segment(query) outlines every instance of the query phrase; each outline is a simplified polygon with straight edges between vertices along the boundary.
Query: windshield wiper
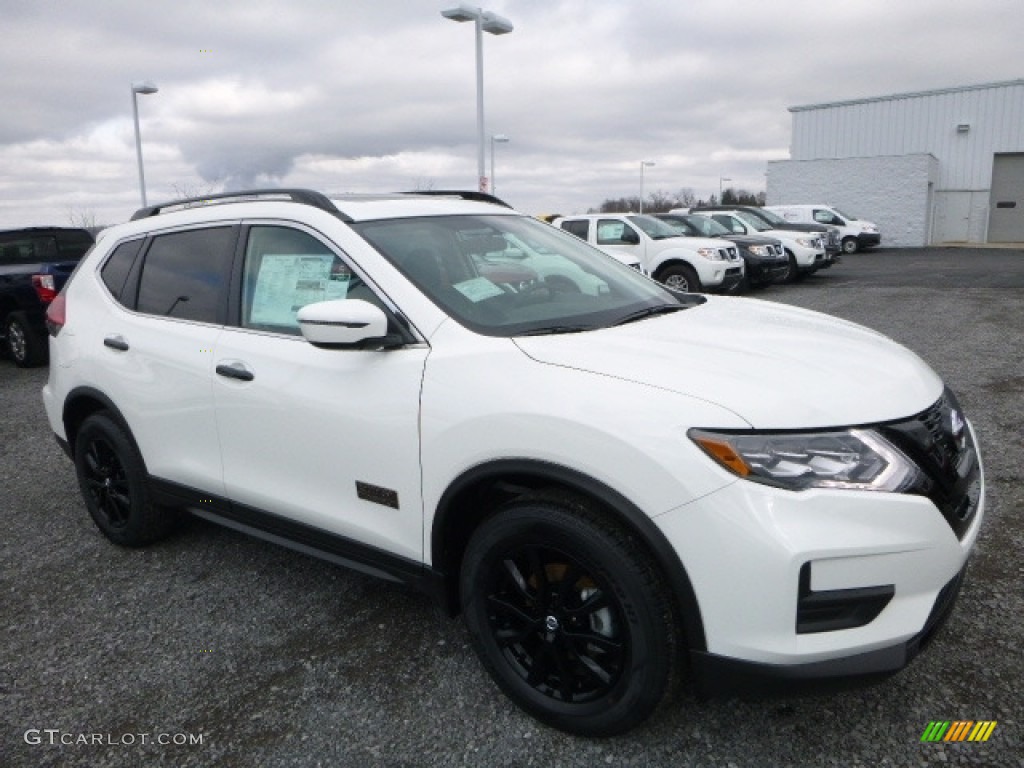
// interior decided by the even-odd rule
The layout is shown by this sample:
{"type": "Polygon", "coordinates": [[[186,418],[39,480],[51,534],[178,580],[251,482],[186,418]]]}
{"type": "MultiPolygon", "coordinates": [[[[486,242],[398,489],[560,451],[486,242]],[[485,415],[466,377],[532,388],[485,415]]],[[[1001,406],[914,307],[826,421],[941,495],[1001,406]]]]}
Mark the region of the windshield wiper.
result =
{"type": "Polygon", "coordinates": [[[661,305],[654,307],[649,307],[629,314],[614,323],[613,325],[621,325],[654,316],[673,312],[685,309],[686,307],[676,304],[669,304],[667,305],[661,305]]]}
{"type": "Polygon", "coordinates": [[[532,329],[515,335],[520,336],[533,336],[563,334],[582,332],[593,330],[593,326],[587,325],[553,325],[532,329]]]}

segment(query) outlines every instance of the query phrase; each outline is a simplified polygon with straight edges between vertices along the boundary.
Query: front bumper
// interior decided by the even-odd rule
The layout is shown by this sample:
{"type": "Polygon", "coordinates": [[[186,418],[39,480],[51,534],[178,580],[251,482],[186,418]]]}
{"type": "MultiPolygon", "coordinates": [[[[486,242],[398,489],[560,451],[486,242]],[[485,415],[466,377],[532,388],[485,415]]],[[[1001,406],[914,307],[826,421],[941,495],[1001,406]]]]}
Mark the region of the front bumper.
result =
{"type": "Polygon", "coordinates": [[[711,266],[702,265],[702,269],[698,270],[698,276],[706,290],[718,293],[725,293],[737,286],[744,279],[744,269],[742,260],[724,262],[716,262],[711,266]]]}
{"type": "Polygon", "coordinates": [[[791,665],[752,662],[698,651],[691,652],[691,666],[698,692],[705,698],[722,698],[739,695],[750,696],[773,696],[806,694],[845,689],[880,681],[900,671],[926,647],[951,614],[966,573],[965,566],[939,593],[923,629],[908,640],[875,650],[835,659],[791,665]]]}
{"type": "Polygon", "coordinates": [[[866,233],[862,232],[857,235],[856,240],[857,238],[858,247],[867,247],[880,245],[881,239],[879,233],[866,233]]]}
{"type": "Polygon", "coordinates": [[[788,259],[766,259],[744,256],[746,268],[746,275],[749,283],[755,285],[769,284],[783,278],[788,272],[789,268],[788,259]]]}
{"type": "Polygon", "coordinates": [[[984,517],[984,474],[979,457],[970,477],[970,509],[951,514],[929,497],[906,493],[819,489],[793,492],[741,480],[654,519],[678,552],[696,594],[706,645],[692,651],[695,670],[709,694],[780,686],[791,688],[798,680],[819,687],[877,678],[896,672],[918,652],[948,613],[984,517]],[[807,612],[807,604],[821,595],[832,614],[807,612]],[[876,602],[873,606],[856,605],[863,595],[876,602]]]}

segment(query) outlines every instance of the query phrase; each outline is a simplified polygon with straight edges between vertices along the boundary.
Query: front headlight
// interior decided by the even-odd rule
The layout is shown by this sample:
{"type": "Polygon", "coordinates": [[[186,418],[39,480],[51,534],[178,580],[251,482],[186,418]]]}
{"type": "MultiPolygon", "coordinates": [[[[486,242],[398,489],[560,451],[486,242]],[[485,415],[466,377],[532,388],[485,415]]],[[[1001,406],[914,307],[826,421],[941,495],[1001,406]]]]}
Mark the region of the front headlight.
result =
{"type": "Polygon", "coordinates": [[[820,242],[815,239],[809,238],[799,238],[795,241],[800,245],[807,248],[817,248],[820,242]]]}
{"type": "Polygon", "coordinates": [[[756,256],[761,257],[767,256],[769,252],[766,246],[760,245],[751,245],[748,249],[750,253],[756,256]]]}
{"type": "Polygon", "coordinates": [[[719,261],[724,260],[723,256],[717,249],[709,248],[698,248],[696,253],[706,259],[719,261]]]}
{"type": "Polygon", "coordinates": [[[833,488],[901,492],[913,488],[924,479],[918,467],[896,447],[874,430],[864,429],[809,433],[723,433],[691,428],[688,432],[689,437],[720,465],[734,474],[745,479],[791,490],[802,490],[810,488],[833,488]]]}

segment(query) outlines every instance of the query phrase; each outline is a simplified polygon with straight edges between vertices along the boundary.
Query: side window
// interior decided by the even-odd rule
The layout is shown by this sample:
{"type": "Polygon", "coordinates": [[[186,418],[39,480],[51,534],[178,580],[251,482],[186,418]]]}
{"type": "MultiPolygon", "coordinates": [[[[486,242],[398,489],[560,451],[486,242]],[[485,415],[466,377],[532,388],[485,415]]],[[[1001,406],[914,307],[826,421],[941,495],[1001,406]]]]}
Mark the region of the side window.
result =
{"type": "Polygon", "coordinates": [[[363,299],[383,308],[383,304],[356,274],[352,272],[344,261],[321,241],[302,231],[280,226],[254,226],[250,229],[243,265],[241,319],[241,327],[300,335],[296,313],[302,306],[321,301],[351,298],[363,299]]]}
{"type": "Polygon", "coordinates": [[[122,294],[125,282],[144,241],[142,238],[133,241],[125,242],[115,248],[100,271],[101,278],[110,292],[119,302],[123,303],[122,294]]]}
{"type": "Polygon", "coordinates": [[[27,264],[39,261],[36,254],[37,246],[30,237],[22,237],[24,238],[11,239],[7,240],[0,248],[0,263],[11,264],[27,264]]]}
{"type": "Polygon", "coordinates": [[[844,225],[845,223],[830,211],[821,209],[815,209],[813,212],[813,217],[816,222],[824,224],[839,225],[844,225]]]}
{"type": "Polygon", "coordinates": [[[598,245],[619,245],[640,243],[640,239],[636,232],[625,222],[618,220],[598,220],[597,225],[597,234],[596,241],[598,245]]]}
{"type": "Polygon", "coordinates": [[[229,267],[236,235],[235,227],[212,227],[157,236],[145,255],[139,286],[137,306],[138,311],[151,314],[211,323],[220,322],[220,309],[226,297],[226,275],[229,267]]]}
{"type": "Polygon", "coordinates": [[[576,220],[562,221],[561,228],[582,239],[587,241],[589,225],[589,220],[584,219],[582,220],[576,220]]]}

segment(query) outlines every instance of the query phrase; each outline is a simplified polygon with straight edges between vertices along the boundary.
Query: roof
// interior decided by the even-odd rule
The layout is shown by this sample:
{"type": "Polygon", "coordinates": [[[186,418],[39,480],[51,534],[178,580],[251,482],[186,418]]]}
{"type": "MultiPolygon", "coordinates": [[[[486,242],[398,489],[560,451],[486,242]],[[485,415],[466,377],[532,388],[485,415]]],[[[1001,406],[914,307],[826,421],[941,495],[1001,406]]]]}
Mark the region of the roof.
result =
{"type": "Polygon", "coordinates": [[[789,107],[788,111],[795,112],[887,101],[901,99],[916,98],[972,91],[1019,86],[1024,86],[1024,79],[1013,80],[930,90],[895,94],[889,95],[807,105],[789,107]]]}

